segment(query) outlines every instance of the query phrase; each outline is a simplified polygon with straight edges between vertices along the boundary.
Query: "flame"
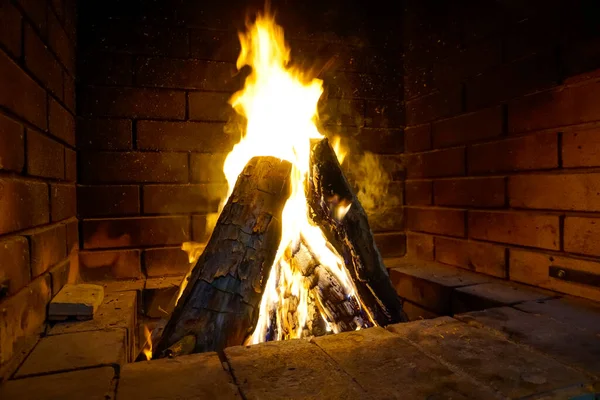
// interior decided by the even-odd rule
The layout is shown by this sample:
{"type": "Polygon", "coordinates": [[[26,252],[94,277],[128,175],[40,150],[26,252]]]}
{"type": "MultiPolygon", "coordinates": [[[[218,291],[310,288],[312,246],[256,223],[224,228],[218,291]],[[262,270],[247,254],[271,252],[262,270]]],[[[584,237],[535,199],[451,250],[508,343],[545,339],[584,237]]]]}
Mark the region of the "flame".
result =
{"type": "Polygon", "coordinates": [[[152,337],[151,339],[152,334],[147,325],[144,325],[144,335],[146,342],[143,347],[142,351],[146,357],[147,361],[152,359],[152,337]]]}
{"type": "Polygon", "coordinates": [[[335,152],[339,163],[342,164],[347,154],[347,150],[346,149],[342,147],[341,141],[341,137],[339,136],[334,136],[331,141],[331,145],[334,151],[335,152]]]}
{"type": "MultiPolygon", "coordinates": [[[[338,323],[325,305],[314,285],[315,278],[329,278],[336,281],[336,289],[342,299],[348,299],[360,309],[364,309],[346,269],[342,258],[328,242],[319,227],[312,225],[308,218],[308,208],[304,189],[310,166],[310,140],[324,138],[317,128],[317,103],[323,91],[322,80],[312,79],[290,65],[290,51],[284,40],[283,29],[275,23],[274,17],[268,14],[258,15],[254,23],[249,25],[246,33],[240,33],[241,50],[237,63],[238,70],[247,65],[253,69],[245,82],[244,88],[232,96],[230,102],[235,111],[246,118],[245,134],[228,155],[224,164],[224,172],[229,186],[228,197],[232,191],[238,177],[249,160],[256,156],[274,156],[292,163],[291,181],[292,191],[282,213],[282,238],[261,300],[259,320],[253,333],[245,343],[257,343],[267,340],[277,340],[303,337],[311,334],[307,327],[319,324],[329,331],[338,332],[346,327],[338,323]],[[319,275],[308,273],[310,263],[318,263],[319,275]]],[[[339,205],[335,211],[338,218],[343,218],[351,206],[349,202],[339,205]]],[[[356,317],[352,323],[358,328],[375,324],[369,315],[366,321],[356,317]]],[[[335,145],[338,158],[343,160],[339,137],[335,145]]]]}

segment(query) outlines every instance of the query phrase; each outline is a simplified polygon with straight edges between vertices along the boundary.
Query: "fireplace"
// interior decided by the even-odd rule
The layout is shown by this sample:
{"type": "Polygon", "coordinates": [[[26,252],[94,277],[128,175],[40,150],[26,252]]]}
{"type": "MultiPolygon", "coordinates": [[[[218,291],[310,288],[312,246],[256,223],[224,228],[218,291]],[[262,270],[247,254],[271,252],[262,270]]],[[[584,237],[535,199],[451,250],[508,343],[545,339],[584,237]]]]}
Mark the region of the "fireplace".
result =
{"type": "MultiPolygon", "coordinates": [[[[284,32],[293,68],[301,73],[304,86],[317,78],[323,86],[315,101],[314,137],[307,137],[306,181],[296,187],[311,194],[309,180],[323,178],[317,165],[333,165],[342,188],[318,196],[331,223],[350,224],[347,213],[358,213],[368,228],[352,237],[352,227],[330,229],[307,196],[308,218],[323,232],[325,246],[346,267],[335,282],[348,281],[342,293],[352,312],[341,328],[312,298],[313,315],[310,326],[275,318],[276,310],[243,326],[241,335],[202,347],[185,334],[160,341],[166,326],[170,333],[194,284],[194,267],[207,251],[219,253],[216,230],[240,172],[249,180],[269,156],[296,165],[284,156],[265,152],[242,156],[243,162],[231,177],[223,164],[247,131],[249,116],[230,106],[257,67],[248,62],[236,64],[242,50],[238,34],[247,31],[264,2],[235,0],[226,6],[186,0],[77,2],[70,0],[10,0],[0,10],[0,209],[7,211],[0,224],[0,378],[17,382],[90,367],[62,365],[46,372],[29,366],[45,343],[76,334],[122,329],[108,341],[127,343],[123,354],[94,368],[171,355],[217,351],[222,361],[237,351],[226,348],[269,340],[333,336],[328,332],[375,331],[400,322],[448,316],[505,304],[496,300],[473,303],[472,285],[491,285],[532,290],[549,298],[571,296],[600,302],[600,201],[597,169],[600,165],[600,50],[599,11],[594,2],[530,2],[526,5],[494,1],[403,1],[399,4],[329,1],[272,1],[269,7],[284,32]],[[103,317],[111,324],[86,321],[85,328],[48,322],[48,303],[68,284],[90,283],[104,287],[103,317]],[[353,274],[349,254],[373,256],[378,276],[353,274]],[[344,229],[350,248],[332,239],[344,229]],[[395,315],[378,320],[374,310],[395,315]],[[260,340],[250,334],[262,323],[260,340]]],[[[285,262],[304,255],[317,258],[302,238],[285,262]]],[[[268,267],[277,264],[279,239],[258,244],[269,248],[268,267]]],[[[269,274],[262,273],[254,307],[260,309],[269,274]]],[[[280,184],[276,220],[291,192],[280,184]]],[[[211,322],[200,330],[214,340],[221,325],[211,322]]],[[[294,316],[302,295],[293,295],[285,307],[294,316]]]]}

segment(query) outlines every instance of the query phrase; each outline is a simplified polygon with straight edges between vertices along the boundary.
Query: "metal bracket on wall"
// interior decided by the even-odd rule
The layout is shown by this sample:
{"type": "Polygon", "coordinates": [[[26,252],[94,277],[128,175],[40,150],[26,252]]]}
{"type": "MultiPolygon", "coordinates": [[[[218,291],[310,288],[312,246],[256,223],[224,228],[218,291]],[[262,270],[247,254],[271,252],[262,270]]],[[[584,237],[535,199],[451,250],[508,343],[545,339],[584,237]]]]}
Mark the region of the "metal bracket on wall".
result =
{"type": "Polygon", "coordinates": [[[569,282],[587,285],[590,286],[600,287],[600,275],[578,270],[571,269],[565,268],[558,266],[549,266],[549,276],[558,279],[569,282]]]}

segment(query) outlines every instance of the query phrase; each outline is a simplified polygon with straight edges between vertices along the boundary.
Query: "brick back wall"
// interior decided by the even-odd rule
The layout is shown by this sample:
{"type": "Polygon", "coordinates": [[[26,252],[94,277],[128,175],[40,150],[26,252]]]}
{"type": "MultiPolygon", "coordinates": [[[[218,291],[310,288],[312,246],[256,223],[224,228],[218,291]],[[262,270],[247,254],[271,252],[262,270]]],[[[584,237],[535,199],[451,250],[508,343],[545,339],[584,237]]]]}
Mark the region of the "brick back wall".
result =
{"type": "Polygon", "coordinates": [[[69,279],[70,266],[78,246],[78,227],[76,219],[76,183],[77,176],[75,142],[75,2],[67,0],[57,1],[31,0],[7,1],[0,2],[0,213],[0,378],[10,366],[9,361],[22,350],[25,338],[38,332],[46,317],[46,305],[69,279]]]}
{"type": "Polygon", "coordinates": [[[516,281],[600,300],[600,288],[567,282],[549,277],[549,267],[554,265],[600,275],[600,123],[600,31],[597,23],[600,13],[597,2],[530,1],[523,2],[469,1],[449,2],[410,0],[404,20],[406,127],[405,136],[407,257],[432,260],[516,281]]]}
{"type": "MultiPolygon", "coordinates": [[[[188,269],[187,257],[180,249],[182,241],[205,242],[211,233],[207,229],[207,216],[216,211],[225,189],[221,168],[225,156],[239,139],[239,132],[225,127],[236,118],[226,100],[242,85],[246,71],[237,72],[235,63],[239,50],[237,30],[243,28],[246,12],[257,8],[249,2],[233,2],[227,6],[190,1],[122,2],[113,0],[96,7],[87,4],[81,8],[77,135],[79,152],[78,211],[81,223],[80,271],[84,279],[139,278],[181,274],[188,269]]],[[[273,3],[292,47],[292,56],[296,63],[318,72],[325,81],[326,93],[320,106],[326,131],[344,135],[394,168],[400,165],[398,154],[403,150],[403,110],[401,105],[400,52],[390,40],[373,40],[364,26],[347,27],[349,14],[361,21],[359,11],[342,12],[341,5],[330,0],[328,18],[306,11],[322,9],[319,5],[285,5],[285,1],[273,3]]],[[[388,211],[394,220],[375,227],[383,250],[402,256],[404,247],[401,203],[388,211]]],[[[399,181],[389,186],[401,196],[403,187],[399,181]]]]}

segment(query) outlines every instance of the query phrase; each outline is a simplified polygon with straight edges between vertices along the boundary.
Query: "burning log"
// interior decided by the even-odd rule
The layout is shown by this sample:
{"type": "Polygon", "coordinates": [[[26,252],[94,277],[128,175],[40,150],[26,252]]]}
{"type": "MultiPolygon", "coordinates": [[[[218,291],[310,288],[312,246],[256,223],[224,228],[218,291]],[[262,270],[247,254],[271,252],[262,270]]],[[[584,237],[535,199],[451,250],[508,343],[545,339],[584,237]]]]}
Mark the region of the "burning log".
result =
{"type": "Polygon", "coordinates": [[[326,138],[313,144],[311,155],[311,167],[307,190],[307,198],[313,222],[321,228],[327,239],[342,257],[356,287],[360,298],[375,322],[382,326],[408,320],[402,309],[402,304],[393,287],[380,254],[375,244],[365,211],[351,189],[342,171],[335,153],[326,138]]]}
{"type": "Polygon", "coordinates": [[[196,352],[219,350],[231,345],[239,345],[253,330],[259,315],[259,305],[281,238],[281,214],[290,192],[289,183],[291,164],[273,157],[256,157],[250,160],[240,175],[229,199],[222,211],[207,246],[191,272],[189,280],[170,318],[153,348],[153,358],[167,357],[174,345],[196,352]]]}

